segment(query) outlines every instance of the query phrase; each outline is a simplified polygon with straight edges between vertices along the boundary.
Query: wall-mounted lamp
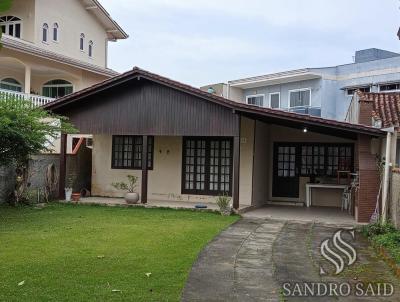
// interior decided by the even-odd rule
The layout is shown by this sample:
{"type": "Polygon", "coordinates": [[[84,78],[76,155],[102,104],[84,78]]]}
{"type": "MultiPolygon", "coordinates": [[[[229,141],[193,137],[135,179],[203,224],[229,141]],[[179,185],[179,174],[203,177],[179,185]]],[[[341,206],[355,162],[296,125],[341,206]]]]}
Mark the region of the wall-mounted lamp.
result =
{"type": "Polygon", "coordinates": [[[304,133],[307,133],[308,131],[307,127],[304,127],[303,130],[304,133]]]}

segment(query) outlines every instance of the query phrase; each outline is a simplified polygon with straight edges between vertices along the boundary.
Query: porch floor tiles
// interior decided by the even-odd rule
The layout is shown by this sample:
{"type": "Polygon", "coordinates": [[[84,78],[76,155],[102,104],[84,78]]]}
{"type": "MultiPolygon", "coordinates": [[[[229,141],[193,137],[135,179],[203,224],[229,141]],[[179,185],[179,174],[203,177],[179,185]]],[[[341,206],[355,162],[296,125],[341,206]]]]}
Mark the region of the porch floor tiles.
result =
{"type": "Polygon", "coordinates": [[[208,207],[205,209],[197,209],[195,210],[210,211],[218,211],[218,206],[214,203],[206,203],[202,202],[196,203],[197,202],[174,201],[148,200],[148,204],[140,204],[142,203],[134,204],[127,204],[124,198],[100,197],[88,197],[86,198],[81,198],[78,203],[81,204],[105,205],[110,206],[130,206],[135,207],[158,208],[186,209],[195,209],[195,205],[198,204],[206,205],[208,207]]]}
{"type": "Polygon", "coordinates": [[[346,212],[341,210],[340,208],[324,207],[313,207],[291,206],[271,205],[267,205],[260,208],[246,212],[241,216],[248,218],[254,218],[273,219],[295,221],[307,221],[319,223],[338,225],[355,225],[357,224],[354,218],[346,212]]]}

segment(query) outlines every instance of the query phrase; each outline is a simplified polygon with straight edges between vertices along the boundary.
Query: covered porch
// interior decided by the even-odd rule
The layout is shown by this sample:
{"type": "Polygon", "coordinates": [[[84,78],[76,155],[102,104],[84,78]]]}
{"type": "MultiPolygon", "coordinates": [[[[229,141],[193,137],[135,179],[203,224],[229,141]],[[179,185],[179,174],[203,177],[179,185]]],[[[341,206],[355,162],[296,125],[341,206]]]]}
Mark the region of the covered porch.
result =
{"type": "MultiPolygon", "coordinates": [[[[239,211],[249,207],[253,209],[269,205],[275,205],[266,210],[274,214],[274,208],[283,205],[295,208],[299,205],[313,207],[306,213],[316,215],[318,219],[324,219],[326,213],[354,216],[356,221],[365,222],[369,220],[375,208],[379,179],[375,158],[382,133],[378,129],[281,111],[255,107],[230,101],[185,85],[139,69],[134,70],[98,85],[66,97],[45,107],[58,113],[66,115],[82,134],[93,135],[91,195],[110,198],[121,197],[125,194],[114,189],[111,183],[125,180],[127,175],[139,176],[138,192],[144,205],[160,202],[181,203],[193,208],[195,204],[208,204],[214,208],[217,196],[225,194],[232,197],[232,206],[239,211]],[[312,190],[312,202],[307,201],[306,187],[317,184],[325,186],[340,185],[352,187],[351,204],[342,209],[343,188],[327,191],[322,188],[312,190]],[[343,185],[337,178],[339,170],[346,173],[343,185]],[[316,211],[316,207],[323,207],[321,211],[316,211]]],[[[64,198],[65,178],[65,155],[67,135],[63,134],[61,142],[60,167],[60,198],[64,198]]],[[[290,211],[290,207],[281,207],[290,211]]]]}

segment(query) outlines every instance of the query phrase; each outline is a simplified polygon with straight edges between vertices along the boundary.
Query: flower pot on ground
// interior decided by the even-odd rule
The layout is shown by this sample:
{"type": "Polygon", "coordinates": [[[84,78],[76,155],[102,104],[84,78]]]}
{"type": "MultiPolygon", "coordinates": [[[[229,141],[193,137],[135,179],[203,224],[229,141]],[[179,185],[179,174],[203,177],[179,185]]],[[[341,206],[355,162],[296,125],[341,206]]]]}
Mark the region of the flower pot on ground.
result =
{"type": "Polygon", "coordinates": [[[138,177],[132,175],[128,175],[127,178],[128,178],[128,182],[127,183],[123,182],[120,182],[112,183],[112,186],[118,190],[124,191],[127,192],[125,196],[125,199],[128,204],[137,204],[140,198],[139,194],[136,192],[138,177]]]}
{"type": "Polygon", "coordinates": [[[82,193],[72,193],[72,200],[76,202],[78,202],[80,200],[81,194],[82,193]]]}
{"type": "Polygon", "coordinates": [[[71,188],[65,188],[65,200],[68,202],[72,201],[71,200],[72,193],[73,189],[71,188]]]}
{"type": "Polygon", "coordinates": [[[221,215],[226,216],[227,216],[231,215],[232,211],[231,202],[231,197],[230,197],[226,195],[218,196],[218,197],[216,202],[220,210],[221,215]]]}

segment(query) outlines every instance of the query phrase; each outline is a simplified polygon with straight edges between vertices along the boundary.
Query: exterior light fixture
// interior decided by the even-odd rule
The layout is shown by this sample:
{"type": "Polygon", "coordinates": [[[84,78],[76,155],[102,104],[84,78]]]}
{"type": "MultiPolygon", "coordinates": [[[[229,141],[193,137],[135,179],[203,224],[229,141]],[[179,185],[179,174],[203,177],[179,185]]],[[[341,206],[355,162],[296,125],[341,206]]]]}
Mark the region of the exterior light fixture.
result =
{"type": "Polygon", "coordinates": [[[304,133],[307,133],[308,131],[307,127],[304,127],[303,130],[304,133]]]}

